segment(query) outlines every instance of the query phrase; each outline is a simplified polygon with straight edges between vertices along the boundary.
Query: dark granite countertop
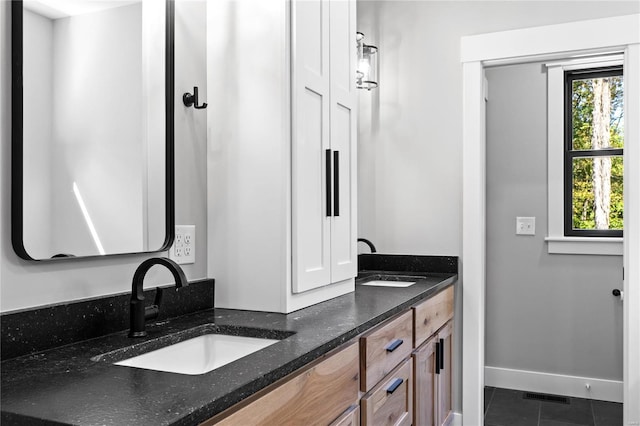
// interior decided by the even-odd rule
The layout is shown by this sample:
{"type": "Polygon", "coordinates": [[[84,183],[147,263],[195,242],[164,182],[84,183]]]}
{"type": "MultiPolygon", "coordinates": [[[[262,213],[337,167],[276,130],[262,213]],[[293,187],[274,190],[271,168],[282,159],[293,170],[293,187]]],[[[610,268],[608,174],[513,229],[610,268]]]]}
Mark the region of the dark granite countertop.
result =
{"type": "Polygon", "coordinates": [[[359,334],[452,284],[458,279],[456,273],[431,273],[408,288],[391,288],[356,285],[355,292],[286,315],[282,314],[220,309],[212,309],[148,325],[149,337],[136,341],[136,346],[127,351],[117,350],[133,345],[125,331],[5,361],[1,365],[1,420],[3,425],[60,424],[85,425],[194,425],[211,417],[355,337],[359,334]],[[257,335],[284,337],[280,342],[205,374],[199,375],[184,375],[112,365],[112,361],[149,350],[159,340],[184,339],[184,330],[200,327],[208,330],[220,328],[222,332],[242,334],[253,331],[257,335]]]}

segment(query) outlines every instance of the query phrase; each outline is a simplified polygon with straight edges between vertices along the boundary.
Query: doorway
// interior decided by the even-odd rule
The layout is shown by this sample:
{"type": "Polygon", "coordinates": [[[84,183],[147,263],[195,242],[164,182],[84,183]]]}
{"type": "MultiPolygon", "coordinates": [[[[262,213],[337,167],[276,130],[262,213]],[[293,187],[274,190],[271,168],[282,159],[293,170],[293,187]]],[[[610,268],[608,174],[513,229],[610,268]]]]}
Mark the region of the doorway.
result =
{"type": "MultiPolygon", "coordinates": [[[[486,106],[486,245],[485,424],[544,425],[553,420],[596,425],[595,418],[617,418],[622,425],[623,326],[622,303],[611,291],[622,286],[622,240],[617,241],[618,255],[584,254],[585,248],[579,248],[580,253],[555,253],[556,247],[549,247],[547,240],[549,226],[548,219],[555,211],[549,205],[548,185],[556,185],[547,168],[550,154],[563,155],[563,139],[548,138],[548,114],[555,114],[554,109],[548,107],[548,79],[556,76],[548,73],[548,62],[533,62],[484,68],[488,86],[486,106]],[[548,395],[560,395],[571,398],[553,398],[548,395]]],[[[584,227],[591,226],[589,204],[580,203],[585,211],[584,227]]],[[[614,199],[622,197],[622,184],[614,180],[614,199]]],[[[592,163],[577,171],[580,177],[590,175],[592,163]]]]}
{"type": "MultiPolygon", "coordinates": [[[[619,17],[473,36],[463,38],[461,46],[461,60],[463,64],[464,121],[463,134],[463,239],[462,262],[463,297],[463,390],[463,425],[482,425],[483,403],[483,389],[485,381],[485,286],[487,273],[486,180],[487,159],[486,152],[485,66],[516,64],[613,51],[624,52],[625,72],[630,78],[626,81],[625,116],[640,117],[640,33],[637,28],[640,21],[640,14],[619,17]],[[602,31],[592,31],[596,24],[602,31]]],[[[640,288],[629,283],[638,283],[640,279],[640,197],[640,122],[626,122],[625,139],[631,148],[625,150],[625,195],[624,284],[625,300],[623,326],[624,349],[623,390],[625,424],[640,424],[640,407],[627,402],[640,400],[640,288]]]]}

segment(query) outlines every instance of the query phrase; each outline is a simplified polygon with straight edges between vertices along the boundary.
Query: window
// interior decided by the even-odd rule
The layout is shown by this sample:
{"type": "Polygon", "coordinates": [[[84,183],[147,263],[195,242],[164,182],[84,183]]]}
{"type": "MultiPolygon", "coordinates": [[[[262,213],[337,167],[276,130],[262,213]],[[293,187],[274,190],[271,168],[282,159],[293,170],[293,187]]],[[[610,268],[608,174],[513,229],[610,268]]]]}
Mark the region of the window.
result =
{"type": "Polygon", "coordinates": [[[582,254],[623,255],[622,225],[623,207],[622,201],[624,132],[623,99],[623,67],[624,58],[622,54],[609,54],[546,63],[548,83],[548,217],[548,233],[546,239],[549,253],[560,254],[582,254]],[[605,93],[603,80],[607,80],[610,89],[605,93]],[[594,127],[594,108],[597,114],[594,127]]]}
{"type": "Polygon", "coordinates": [[[603,237],[622,237],[623,221],[623,154],[624,138],[623,85],[622,66],[565,71],[564,124],[564,236],[603,237]]]}

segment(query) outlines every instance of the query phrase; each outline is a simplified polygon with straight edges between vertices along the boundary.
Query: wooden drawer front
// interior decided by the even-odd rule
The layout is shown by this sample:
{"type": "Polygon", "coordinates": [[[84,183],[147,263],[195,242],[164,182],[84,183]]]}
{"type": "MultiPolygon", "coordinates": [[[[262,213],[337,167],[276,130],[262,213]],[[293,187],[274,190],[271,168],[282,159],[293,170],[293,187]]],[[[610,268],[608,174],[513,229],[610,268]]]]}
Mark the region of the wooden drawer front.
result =
{"type": "Polygon", "coordinates": [[[359,356],[358,345],[354,343],[307,370],[301,373],[220,421],[216,424],[215,417],[203,425],[215,424],[232,426],[243,425],[328,425],[337,418],[350,406],[357,403],[359,395],[358,387],[359,379],[359,356]]]}
{"type": "Polygon", "coordinates": [[[369,393],[361,399],[362,417],[362,425],[365,426],[398,426],[411,425],[413,421],[413,382],[412,364],[411,359],[408,359],[382,381],[369,393]]]}
{"type": "Polygon", "coordinates": [[[414,347],[418,347],[424,342],[448,321],[453,317],[454,286],[450,286],[419,305],[413,307],[414,317],[414,347]]]}
{"type": "Polygon", "coordinates": [[[357,405],[351,407],[337,419],[330,425],[332,426],[360,426],[360,409],[357,405]]]}
{"type": "Polygon", "coordinates": [[[398,365],[401,361],[410,355],[412,350],[412,311],[407,312],[364,335],[360,340],[361,360],[361,391],[367,392],[398,365]]]}

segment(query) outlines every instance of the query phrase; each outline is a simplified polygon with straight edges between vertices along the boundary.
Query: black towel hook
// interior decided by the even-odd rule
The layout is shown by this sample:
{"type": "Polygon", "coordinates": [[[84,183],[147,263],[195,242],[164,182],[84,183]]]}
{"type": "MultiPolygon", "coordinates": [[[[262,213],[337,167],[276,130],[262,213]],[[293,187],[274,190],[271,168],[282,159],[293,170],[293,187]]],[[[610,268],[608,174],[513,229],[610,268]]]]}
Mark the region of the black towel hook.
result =
{"type": "Polygon", "coordinates": [[[204,109],[207,107],[207,103],[203,103],[202,105],[198,105],[199,100],[198,99],[198,87],[194,87],[193,92],[193,94],[189,93],[184,93],[183,98],[183,102],[186,107],[188,107],[192,106],[196,109],[204,109]]]}

